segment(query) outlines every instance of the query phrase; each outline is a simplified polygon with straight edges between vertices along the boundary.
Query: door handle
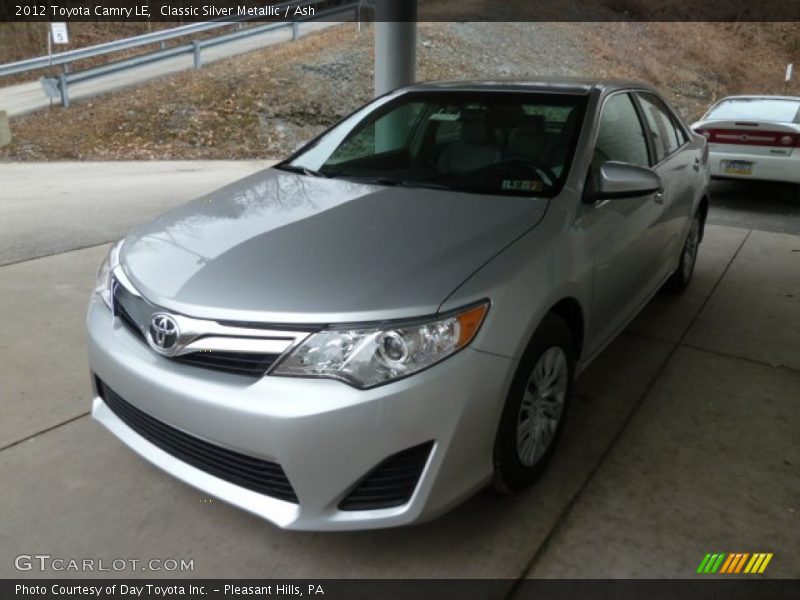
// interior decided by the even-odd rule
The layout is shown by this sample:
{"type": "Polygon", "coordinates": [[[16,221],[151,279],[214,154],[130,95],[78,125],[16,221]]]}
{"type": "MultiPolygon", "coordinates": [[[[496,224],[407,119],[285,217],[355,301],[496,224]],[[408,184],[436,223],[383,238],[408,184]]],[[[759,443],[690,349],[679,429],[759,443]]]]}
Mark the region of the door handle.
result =
{"type": "Polygon", "coordinates": [[[693,164],[693,168],[695,171],[699,171],[700,170],[701,162],[700,158],[698,157],[697,156],[694,160],[693,164]]]}
{"type": "Polygon", "coordinates": [[[665,194],[663,189],[659,189],[659,190],[655,192],[654,197],[655,202],[658,204],[663,204],[664,200],[665,194]]]}

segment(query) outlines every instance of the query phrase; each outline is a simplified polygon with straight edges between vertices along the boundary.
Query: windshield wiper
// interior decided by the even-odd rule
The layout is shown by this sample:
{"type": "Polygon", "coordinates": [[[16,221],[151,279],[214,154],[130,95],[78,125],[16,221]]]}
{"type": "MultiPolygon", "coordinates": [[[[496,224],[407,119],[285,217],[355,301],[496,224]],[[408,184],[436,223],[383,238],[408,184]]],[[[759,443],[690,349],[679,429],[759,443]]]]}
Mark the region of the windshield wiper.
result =
{"type": "Polygon", "coordinates": [[[324,178],[330,178],[331,175],[305,167],[287,164],[282,164],[274,166],[275,168],[289,172],[301,174],[309,176],[324,178]]]}
{"type": "Polygon", "coordinates": [[[395,182],[397,186],[413,188],[420,188],[452,191],[455,189],[450,186],[442,184],[431,182],[417,181],[399,180],[395,182]]]}
{"type": "Polygon", "coordinates": [[[451,186],[431,182],[397,179],[385,176],[372,176],[350,175],[346,173],[340,173],[339,175],[344,178],[356,181],[360,183],[368,183],[393,187],[421,188],[443,190],[452,190],[451,186]]]}
{"type": "Polygon", "coordinates": [[[336,175],[341,178],[359,183],[374,184],[388,186],[395,186],[400,185],[398,181],[392,178],[384,176],[374,176],[351,174],[344,172],[337,172],[336,175]]]}

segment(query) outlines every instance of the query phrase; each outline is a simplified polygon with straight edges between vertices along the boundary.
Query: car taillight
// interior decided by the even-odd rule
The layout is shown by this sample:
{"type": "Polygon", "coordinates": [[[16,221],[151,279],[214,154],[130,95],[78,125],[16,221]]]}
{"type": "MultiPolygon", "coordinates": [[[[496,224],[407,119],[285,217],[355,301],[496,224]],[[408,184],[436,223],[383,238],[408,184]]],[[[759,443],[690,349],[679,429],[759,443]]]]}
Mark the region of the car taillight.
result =
{"type": "Polygon", "coordinates": [[[800,147],[800,134],[771,131],[766,131],[750,129],[699,129],[698,132],[706,138],[709,143],[740,145],[767,146],[800,147]]]}

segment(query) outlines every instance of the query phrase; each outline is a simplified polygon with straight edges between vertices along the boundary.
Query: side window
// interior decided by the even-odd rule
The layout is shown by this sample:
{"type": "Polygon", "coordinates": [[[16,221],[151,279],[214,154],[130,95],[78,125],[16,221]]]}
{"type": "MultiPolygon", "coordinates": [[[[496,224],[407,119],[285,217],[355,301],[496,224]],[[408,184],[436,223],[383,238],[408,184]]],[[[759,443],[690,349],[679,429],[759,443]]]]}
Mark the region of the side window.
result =
{"type": "Polygon", "coordinates": [[[340,145],[327,161],[329,165],[355,160],[373,155],[377,153],[398,150],[406,147],[409,141],[409,132],[411,132],[423,106],[423,103],[412,103],[403,106],[367,125],[353,134],[340,145]]]}
{"type": "Polygon", "coordinates": [[[436,130],[435,145],[440,146],[460,140],[461,125],[461,121],[442,121],[444,122],[439,122],[436,130]]]}
{"type": "Polygon", "coordinates": [[[604,105],[599,124],[597,141],[594,152],[593,165],[599,167],[604,161],[619,161],[641,166],[649,166],[649,160],[646,139],[638,115],[629,94],[616,94],[607,100],[604,105]]]}
{"type": "Polygon", "coordinates": [[[376,125],[374,121],[350,137],[335,150],[326,163],[331,165],[369,156],[375,153],[375,133],[376,125]]]}
{"type": "Polygon", "coordinates": [[[689,138],[682,126],[678,123],[674,115],[671,115],[672,119],[673,126],[675,130],[678,141],[678,145],[681,146],[689,141],[689,138]]]}
{"type": "Polygon", "coordinates": [[[671,117],[658,99],[648,94],[640,94],[639,97],[647,125],[653,138],[656,154],[656,162],[659,162],[676,151],[683,143],[683,139],[678,137],[679,133],[676,129],[671,117]]]}

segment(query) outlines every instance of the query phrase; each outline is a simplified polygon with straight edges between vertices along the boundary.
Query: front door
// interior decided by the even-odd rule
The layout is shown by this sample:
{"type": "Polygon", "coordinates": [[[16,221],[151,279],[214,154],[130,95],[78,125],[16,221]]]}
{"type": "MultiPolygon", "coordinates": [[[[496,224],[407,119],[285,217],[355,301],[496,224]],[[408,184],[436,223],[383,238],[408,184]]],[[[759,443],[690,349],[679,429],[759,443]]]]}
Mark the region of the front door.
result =
{"type": "MultiPolygon", "coordinates": [[[[605,200],[583,206],[582,229],[587,232],[594,255],[594,294],[591,312],[593,328],[589,333],[589,352],[592,353],[610,340],[652,293],[652,283],[661,258],[664,244],[662,221],[664,198],[662,193],[652,193],[639,197],[605,200]]],[[[629,93],[617,93],[606,100],[602,108],[588,186],[599,167],[606,161],[619,161],[645,167],[651,166],[649,146],[639,115],[629,93]]]]}

